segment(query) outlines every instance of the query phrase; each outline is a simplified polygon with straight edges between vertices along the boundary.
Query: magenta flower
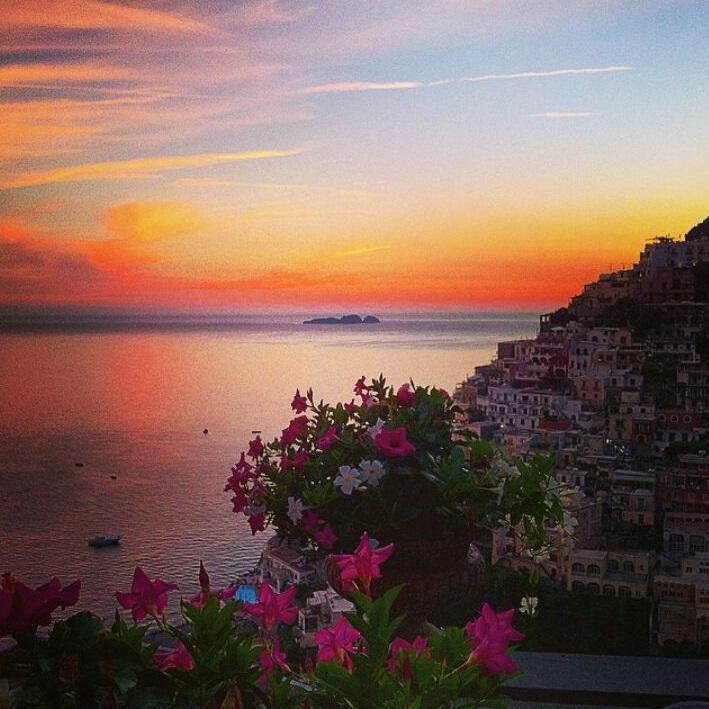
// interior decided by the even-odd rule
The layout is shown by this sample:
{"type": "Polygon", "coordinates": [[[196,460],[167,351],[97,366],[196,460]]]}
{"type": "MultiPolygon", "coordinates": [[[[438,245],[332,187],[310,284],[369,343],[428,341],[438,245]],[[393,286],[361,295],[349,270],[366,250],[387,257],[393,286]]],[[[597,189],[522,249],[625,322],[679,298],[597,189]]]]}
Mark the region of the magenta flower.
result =
{"type": "Polygon", "coordinates": [[[34,633],[39,626],[47,626],[51,624],[51,614],[59,607],[63,608],[77,604],[82,582],[78,580],[63,588],[59,579],[55,577],[42,586],[32,589],[16,579],[10,572],[3,574],[0,584],[0,638],[10,634],[16,639],[27,633],[34,633]]]}
{"type": "Polygon", "coordinates": [[[359,407],[354,401],[351,401],[351,402],[343,404],[343,407],[347,412],[350,416],[354,415],[357,411],[359,407]]]}
{"type": "Polygon", "coordinates": [[[265,681],[275,670],[280,669],[285,672],[291,672],[291,669],[286,662],[286,654],[280,649],[280,640],[275,640],[270,648],[261,652],[259,658],[259,664],[264,671],[259,680],[265,681]]]}
{"type": "Polygon", "coordinates": [[[116,591],[115,596],[122,608],[131,610],[134,622],[138,623],[148,615],[155,617],[162,614],[166,608],[168,599],[167,592],[178,588],[175,584],[165,582],[159,579],[151,580],[140,567],[136,567],[134,573],[131,592],[125,593],[116,591]]]}
{"type": "Polygon", "coordinates": [[[307,410],[307,401],[306,397],[300,395],[299,389],[297,389],[293,399],[291,403],[291,408],[298,414],[300,414],[307,410]]]}
{"type": "Polygon", "coordinates": [[[508,674],[513,674],[517,672],[518,666],[509,656],[509,643],[524,639],[524,635],[513,628],[511,624],[514,613],[514,608],[498,614],[486,603],[482,607],[480,617],[475,621],[468,622],[464,630],[471,640],[473,647],[470,660],[482,666],[484,673],[491,676],[503,673],[508,674]]]}
{"type": "Polygon", "coordinates": [[[249,497],[243,489],[239,488],[239,489],[234,490],[234,497],[230,498],[233,504],[233,512],[237,514],[245,510],[249,503],[249,497]]]}
{"type": "Polygon", "coordinates": [[[399,405],[403,407],[410,407],[414,405],[415,401],[415,392],[412,391],[409,384],[403,384],[398,390],[396,394],[396,400],[399,405]]]}
{"type": "Polygon", "coordinates": [[[381,548],[375,549],[371,547],[368,535],[365,531],[361,536],[360,543],[353,554],[347,554],[331,555],[330,558],[340,570],[340,579],[345,590],[360,590],[371,596],[371,581],[381,577],[380,565],[390,557],[394,550],[393,543],[381,548]]]}
{"type": "Polygon", "coordinates": [[[325,523],[325,525],[318,531],[314,533],[313,537],[323,548],[328,550],[332,548],[338,539],[329,523],[325,523]]]}
{"type": "Polygon", "coordinates": [[[232,600],[237,589],[237,585],[232,585],[216,591],[212,592],[210,586],[210,581],[209,576],[204,566],[202,561],[200,561],[199,581],[200,583],[200,592],[195,596],[190,599],[190,604],[199,608],[203,607],[208,603],[211,598],[216,598],[224,602],[232,600]]]}
{"type": "Polygon", "coordinates": [[[354,393],[360,396],[364,396],[369,390],[369,387],[365,383],[365,377],[364,375],[359,379],[357,380],[353,389],[354,393]]]}
{"type": "Polygon", "coordinates": [[[307,452],[303,450],[299,450],[292,458],[286,455],[281,456],[280,467],[284,471],[292,469],[298,472],[302,472],[308,460],[308,456],[307,452]]]}
{"type": "Polygon", "coordinates": [[[254,468],[250,463],[245,460],[245,453],[242,451],[240,459],[231,469],[232,475],[227,481],[225,487],[225,491],[232,490],[236,491],[239,487],[244,485],[248,480],[255,477],[254,472],[254,468]]]}
{"type": "Polygon", "coordinates": [[[249,525],[251,529],[252,535],[254,535],[259,531],[264,531],[266,523],[266,509],[264,505],[250,504],[243,510],[247,516],[249,525]]]}
{"type": "Polygon", "coordinates": [[[177,669],[190,670],[194,669],[194,662],[189,652],[183,643],[179,641],[172,651],[154,653],[153,660],[157,667],[162,671],[175,668],[177,669]]]}
{"type": "Polygon", "coordinates": [[[281,622],[291,625],[297,620],[298,609],[291,603],[296,593],[296,587],[292,586],[282,593],[276,594],[268,583],[262,583],[259,589],[259,602],[255,604],[246,603],[243,607],[245,611],[260,618],[262,626],[266,631],[271,631],[281,622]]]}
{"type": "Polygon", "coordinates": [[[406,428],[402,426],[394,429],[388,429],[384,428],[376,435],[374,440],[376,447],[386,455],[390,457],[404,457],[412,455],[416,452],[415,446],[408,441],[406,428]]]}
{"type": "Polygon", "coordinates": [[[303,415],[304,416],[298,416],[291,420],[288,427],[282,430],[282,434],[281,443],[284,445],[290,445],[306,432],[308,427],[308,417],[303,415]]]}
{"type": "Polygon", "coordinates": [[[257,435],[254,439],[249,442],[249,447],[248,454],[251,458],[255,458],[261,456],[264,451],[264,447],[260,435],[257,435]]]}
{"type": "Polygon", "coordinates": [[[428,641],[425,636],[419,635],[411,643],[400,637],[395,638],[391,643],[390,652],[390,656],[386,664],[390,673],[397,674],[397,670],[400,669],[402,678],[406,681],[410,681],[412,677],[412,667],[411,662],[413,653],[413,658],[417,658],[427,652],[427,647],[428,641]],[[403,653],[406,655],[403,659],[399,656],[403,653]]]}
{"type": "Polygon", "coordinates": [[[334,426],[330,426],[323,436],[317,440],[317,446],[321,451],[325,452],[329,450],[335,443],[337,439],[337,428],[334,426]]]}
{"type": "Polygon", "coordinates": [[[321,521],[317,514],[311,510],[305,510],[302,515],[301,521],[301,529],[306,534],[313,534],[321,524],[321,521]]]}
{"type": "Polygon", "coordinates": [[[359,642],[361,635],[349,622],[345,616],[341,616],[338,621],[333,627],[317,631],[313,636],[319,647],[317,658],[317,662],[326,662],[334,660],[348,669],[352,670],[352,661],[349,653],[358,653],[359,642]]]}

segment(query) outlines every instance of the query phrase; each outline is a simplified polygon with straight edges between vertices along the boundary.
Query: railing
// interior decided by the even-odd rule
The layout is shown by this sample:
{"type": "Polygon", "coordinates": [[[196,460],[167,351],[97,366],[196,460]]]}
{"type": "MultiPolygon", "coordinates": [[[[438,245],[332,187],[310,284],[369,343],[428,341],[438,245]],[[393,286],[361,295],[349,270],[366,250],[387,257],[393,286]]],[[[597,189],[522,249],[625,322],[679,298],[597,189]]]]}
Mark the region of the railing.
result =
{"type": "Polygon", "coordinates": [[[502,692],[521,706],[560,705],[567,707],[665,707],[682,702],[692,702],[692,707],[709,706],[709,661],[705,659],[686,659],[643,657],[604,656],[573,654],[517,652],[514,656],[524,672],[503,688],[502,692]]]}

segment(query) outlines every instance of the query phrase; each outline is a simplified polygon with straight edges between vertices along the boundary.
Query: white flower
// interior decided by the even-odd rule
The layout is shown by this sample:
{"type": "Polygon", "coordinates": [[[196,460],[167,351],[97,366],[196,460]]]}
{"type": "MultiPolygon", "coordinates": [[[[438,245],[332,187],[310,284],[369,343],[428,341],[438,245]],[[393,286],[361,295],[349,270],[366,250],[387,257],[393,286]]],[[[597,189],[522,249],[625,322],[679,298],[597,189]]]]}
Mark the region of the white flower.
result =
{"type": "Polygon", "coordinates": [[[287,515],[295,525],[302,517],[302,513],[304,508],[302,500],[289,496],[288,499],[288,508],[287,515]]]}
{"type": "Polygon", "coordinates": [[[498,472],[507,477],[519,477],[521,474],[519,470],[516,465],[512,464],[501,458],[496,458],[493,463],[493,466],[498,472]]]}
{"type": "Polygon", "coordinates": [[[574,535],[576,526],[579,524],[576,518],[568,512],[564,511],[563,514],[563,520],[560,526],[564,533],[570,536],[574,535]]]}
{"type": "Polygon", "coordinates": [[[354,488],[358,486],[361,481],[359,477],[359,470],[356,469],[349,466],[344,465],[339,467],[339,471],[334,481],[334,485],[340,487],[343,494],[351,495],[354,488]]]}
{"type": "Polygon", "coordinates": [[[373,486],[377,486],[381,478],[385,472],[383,464],[377,460],[362,460],[359,467],[362,482],[373,486]]]}
{"type": "Polygon", "coordinates": [[[385,423],[381,418],[377,418],[376,423],[372,426],[368,427],[367,432],[369,436],[373,439],[380,433],[385,424],[385,423]]]}
{"type": "Polygon", "coordinates": [[[527,614],[531,617],[535,617],[538,605],[538,598],[536,597],[526,596],[522,598],[519,610],[522,614],[527,614]]]}
{"type": "Polygon", "coordinates": [[[574,505],[577,501],[580,496],[580,490],[576,487],[567,487],[560,492],[559,495],[562,505],[562,506],[567,507],[574,505]]]}

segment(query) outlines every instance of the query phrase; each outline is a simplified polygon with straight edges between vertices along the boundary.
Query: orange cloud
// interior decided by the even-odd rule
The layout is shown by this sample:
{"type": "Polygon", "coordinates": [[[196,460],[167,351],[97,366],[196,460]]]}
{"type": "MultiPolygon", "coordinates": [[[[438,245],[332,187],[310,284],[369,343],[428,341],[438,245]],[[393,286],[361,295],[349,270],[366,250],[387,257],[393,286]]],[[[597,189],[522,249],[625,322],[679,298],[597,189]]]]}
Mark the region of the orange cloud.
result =
{"type": "Polygon", "coordinates": [[[197,234],[210,223],[201,210],[190,204],[177,202],[133,202],[114,205],[103,214],[102,223],[111,237],[103,240],[92,242],[86,248],[93,263],[103,268],[126,277],[134,278],[138,270],[147,265],[161,260],[161,254],[154,246],[158,242],[197,234]]]}
{"type": "Polygon", "coordinates": [[[16,28],[95,29],[105,29],[170,33],[186,33],[210,31],[210,27],[202,22],[174,13],[91,0],[24,0],[17,3],[7,3],[0,15],[0,27],[11,29],[16,28]]]}
{"type": "Polygon", "coordinates": [[[0,86],[4,87],[66,83],[82,83],[127,80],[136,78],[136,73],[130,68],[96,64],[78,64],[66,63],[64,64],[12,64],[0,67],[0,86]]]}
{"type": "Polygon", "coordinates": [[[200,168],[229,163],[293,156],[302,153],[302,149],[295,148],[282,150],[256,150],[233,153],[213,153],[190,155],[141,158],[126,160],[83,164],[46,171],[29,173],[0,181],[0,189],[11,189],[21,187],[92,180],[149,178],[157,175],[161,172],[191,168],[200,168]]]}

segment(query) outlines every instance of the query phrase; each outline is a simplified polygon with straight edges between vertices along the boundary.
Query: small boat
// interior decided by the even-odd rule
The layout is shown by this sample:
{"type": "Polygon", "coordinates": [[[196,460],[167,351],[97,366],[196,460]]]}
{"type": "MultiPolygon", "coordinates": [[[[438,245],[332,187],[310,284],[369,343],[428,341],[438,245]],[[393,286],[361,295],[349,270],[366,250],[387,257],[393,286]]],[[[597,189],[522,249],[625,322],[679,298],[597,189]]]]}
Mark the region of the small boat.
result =
{"type": "Polygon", "coordinates": [[[121,536],[119,535],[109,535],[103,536],[104,535],[91,538],[88,541],[88,546],[95,547],[115,546],[120,544],[121,536]]]}

